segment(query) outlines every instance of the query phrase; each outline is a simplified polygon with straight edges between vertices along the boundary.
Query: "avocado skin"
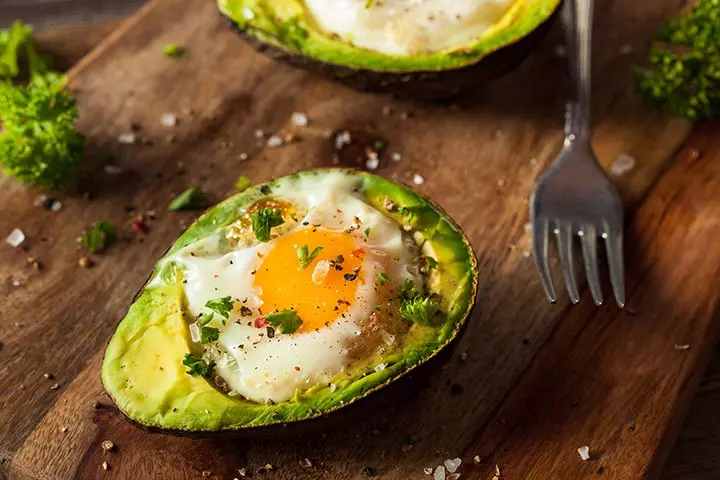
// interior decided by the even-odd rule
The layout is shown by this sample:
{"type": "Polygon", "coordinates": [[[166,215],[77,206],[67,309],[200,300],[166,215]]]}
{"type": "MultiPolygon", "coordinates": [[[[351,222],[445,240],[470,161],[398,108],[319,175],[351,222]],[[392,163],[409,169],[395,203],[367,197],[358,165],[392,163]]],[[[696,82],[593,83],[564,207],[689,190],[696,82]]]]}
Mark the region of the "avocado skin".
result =
{"type": "Polygon", "coordinates": [[[399,97],[427,101],[438,101],[453,98],[471,89],[475,89],[494,80],[519,66],[523,61],[543,39],[551,27],[560,10],[560,5],[551,16],[529,34],[513,43],[491,53],[476,63],[462,68],[441,71],[383,72],[359,68],[355,69],[339,65],[325,63],[306,56],[293,54],[275,46],[264,43],[242,30],[234,20],[220,12],[221,18],[227,22],[234,31],[257,51],[273,59],[282,61],[306,71],[324,76],[356,90],[377,93],[389,94],[399,97]]]}

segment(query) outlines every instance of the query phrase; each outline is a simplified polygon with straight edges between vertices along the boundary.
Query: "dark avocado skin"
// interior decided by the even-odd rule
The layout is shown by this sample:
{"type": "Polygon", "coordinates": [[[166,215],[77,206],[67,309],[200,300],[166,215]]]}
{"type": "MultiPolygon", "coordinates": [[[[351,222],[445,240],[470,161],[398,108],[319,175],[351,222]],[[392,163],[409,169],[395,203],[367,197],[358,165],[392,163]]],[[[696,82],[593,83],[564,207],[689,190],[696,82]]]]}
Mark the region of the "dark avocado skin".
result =
{"type": "Polygon", "coordinates": [[[266,44],[247,34],[229,17],[220,12],[221,16],[237,34],[259,52],[271,58],[284,61],[294,66],[313,73],[319,74],[357,90],[378,93],[390,94],[399,97],[430,101],[437,101],[451,98],[471,89],[475,89],[516,68],[541,42],[551,27],[560,10],[559,6],[552,15],[528,35],[490,54],[477,63],[463,68],[442,71],[382,72],[365,69],[357,69],[321,62],[305,56],[292,54],[280,48],[266,44]]]}

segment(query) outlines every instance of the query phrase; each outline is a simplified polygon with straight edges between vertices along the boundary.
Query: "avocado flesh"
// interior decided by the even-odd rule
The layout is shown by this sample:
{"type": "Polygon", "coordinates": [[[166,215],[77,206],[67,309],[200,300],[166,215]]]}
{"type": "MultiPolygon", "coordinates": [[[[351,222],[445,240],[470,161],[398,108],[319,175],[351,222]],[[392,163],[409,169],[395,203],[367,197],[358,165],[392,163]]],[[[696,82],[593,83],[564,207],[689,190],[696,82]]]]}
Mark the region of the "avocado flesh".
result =
{"type": "Polygon", "coordinates": [[[220,12],[237,32],[258,50],[274,58],[284,60],[295,66],[323,74],[357,89],[399,94],[405,96],[433,99],[453,96],[470,87],[476,87],[515,67],[539,42],[546,33],[559,6],[561,0],[517,0],[505,15],[483,35],[462,47],[409,55],[391,55],[361,48],[319,30],[307,13],[302,0],[218,0],[220,12]]]}
{"type": "MultiPolygon", "coordinates": [[[[324,382],[298,393],[289,401],[271,405],[258,404],[239,397],[231,397],[216,388],[211,379],[186,374],[182,359],[186,353],[193,353],[187,325],[194,320],[186,317],[184,290],[179,282],[162,280],[174,277],[162,260],[118,327],[107,348],[102,368],[102,380],[105,388],[121,411],[130,419],[146,427],[181,432],[214,432],[282,424],[321,416],[350,404],[387,385],[437,354],[457,336],[473,305],[477,286],[477,266],[470,245],[458,227],[435,206],[409,189],[386,179],[365,173],[334,169],[311,171],[280,178],[265,185],[272,188],[304,175],[353,175],[368,201],[382,212],[387,197],[400,207],[411,207],[412,214],[397,212],[387,213],[401,224],[412,226],[425,254],[432,253],[440,265],[428,278],[427,287],[440,296],[443,323],[432,327],[413,325],[401,349],[381,358],[371,358],[353,365],[335,381],[336,387],[333,392],[324,382]],[[374,367],[381,362],[387,365],[383,370],[375,371],[374,367]]],[[[172,246],[165,257],[233,222],[245,208],[264,196],[259,185],[230,198],[206,212],[172,246]]]]}

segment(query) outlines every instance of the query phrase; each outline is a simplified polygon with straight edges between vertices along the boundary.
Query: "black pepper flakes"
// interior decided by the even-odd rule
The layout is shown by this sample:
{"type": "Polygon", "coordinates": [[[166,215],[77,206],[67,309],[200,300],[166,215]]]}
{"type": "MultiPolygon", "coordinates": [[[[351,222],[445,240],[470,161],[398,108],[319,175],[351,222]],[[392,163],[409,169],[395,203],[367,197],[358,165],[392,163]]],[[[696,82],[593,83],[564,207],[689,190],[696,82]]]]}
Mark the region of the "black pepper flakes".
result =
{"type": "Polygon", "coordinates": [[[275,329],[271,326],[267,326],[266,329],[267,337],[270,338],[274,338],[275,334],[275,329]]]}
{"type": "Polygon", "coordinates": [[[242,317],[252,316],[252,310],[248,307],[244,305],[240,307],[240,313],[242,317]]]}

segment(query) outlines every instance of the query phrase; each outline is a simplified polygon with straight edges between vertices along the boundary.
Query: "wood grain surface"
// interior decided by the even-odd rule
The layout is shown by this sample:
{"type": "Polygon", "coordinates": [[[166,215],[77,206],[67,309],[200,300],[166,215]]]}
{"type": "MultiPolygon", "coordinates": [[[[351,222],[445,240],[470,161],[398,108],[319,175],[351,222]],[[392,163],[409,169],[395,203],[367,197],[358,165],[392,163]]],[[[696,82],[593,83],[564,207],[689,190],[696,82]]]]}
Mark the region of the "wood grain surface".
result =
{"type": "MultiPolygon", "coordinates": [[[[500,459],[506,445],[522,444],[525,418],[501,418],[480,430],[559,321],[559,328],[537,358],[558,364],[578,353],[566,345],[588,314],[600,315],[586,306],[572,310],[544,305],[531,263],[521,254],[527,248],[524,202],[537,172],[552,158],[560,138],[562,61],[551,56],[553,36],[523,68],[474,97],[463,99],[461,110],[419,106],[355,93],[257,57],[229,34],[199,0],[192,16],[166,1],[151,5],[72,72],[83,115],[81,126],[90,136],[91,165],[75,193],[63,198],[64,210],[56,214],[31,208],[36,192],[4,179],[2,223],[23,228],[29,236],[29,253],[42,261],[46,269],[37,273],[24,266],[26,253],[0,248],[0,273],[9,280],[1,288],[9,309],[0,322],[3,366],[0,371],[0,476],[15,453],[11,472],[18,477],[50,478],[87,477],[165,472],[167,479],[201,475],[205,471],[232,477],[240,466],[256,467],[268,462],[279,466],[273,478],[341,478],[359,476],[363,466],[373,466],[382,478],[422,478],[422,467],[462,453],[467,462],[470,449],[490,449],[489,457],[500,459]],[[190,216],[161,213],[147,237],[134,238],[125,206],[163,211],[170,197],[192,182],[221,196],[230,190],[236,174],[248,174],[256,181],[310,166],[332,164],[332,149],[320,132],[345,126],[382,133],[404,157],[399,163],[385,161],[379,173],[407,181],[417,172],[427,179],[419,189],[439,201],[465,227],[480,255],[484,294],[460,350],[469,353],[468,361],[453,360],[410,405],[390,407],[367,424],[299,441],[257,442],[198,440],[146,434],[122,420],[102,395],[98,377],[99,351],[150,266],[190,216]],[[97,259],[96,269],[77,268],[73,240],[85,224],[102,217],[124,226],[124,242],[97,259]],[[253,140],[256,127],[275,132],[286,126],[292,110],[307,111],[313,122],[301,142],[279,149],[264,149],[253,140]],[[165,42],[180,40],[208,48],[184,61],[175,63],[157,54],[165,42]],[[139,135],[154,144],[119,146],[114,138],[133,122],[143,125],[139,135]],[[110,151],[127,171],[116,178],[104,174],[101,163],[110,151]],[[158,124],[161,113],[188,111],[177,128],[169,132],[158,124]],[[99,443],[109,437],[119,446],[113,454],[101,454],[99,443]],[[509,424],[511,433],[495,440],[493,424],[509,424]],[[410,432],[419,437],[410,451],[401,441],[410,432]],[[397,113],[386,118],[379,111],[391,104],[397,113]],[[305,456],[313,460],[313,469],[299,465],[305,456]],[[100,469],[103,458],[112,466],[107,473],[100,469]],[[249,162],[240,161],[242,151],[252,154],[249,162]],[[83,200],[83,191],[95,195],[92,201],[83,200]],[[55,380],[44,380],[43,372],[54,373],[55,380]],[[404,121],[399,112],[414,113],[404,121]],[[157,25],[176,26],[163,31],[157,25]]],[[[640,50],[660,21],[679,5],[655,6],[652,12],[618,3],[604,6],[600,19],[607,25],[620,25],[597,56],[596,82],[607,86],[598,94],[596,146],[605,164],[622,150],[638,157],[640,167],[619,179],[630,209],[637,205],[665,167],[665,161],[686,134],[687,125],[661,118],[636,103],[627,83],[610,74],[625,70],[630,59],[616,54],[634,25],[629,19],[649,17],[647,30],[634,30],[632,42],[640,50]]],[[[636,223],[666,205],[666,216],[678,211],[678,225],[688,225],[687,207],[706,203],[703,184],[675,196],[671,179],[668,187],[657,186],[636,223]]],[[[710,337],[669,373],[652,368],[645,378],[671,383],[701,365],[710,337]]],[[[661,421],[652,434],[632,437],[642,446],[628,468],[646,469],[652,451],[660,446],[661,421]]],[[[513,411],[539,378],[535,361],[499,412],[513,411]]],[[[690,334],[703,331],[713,296],[697,300],[696,322],[680,322],[690,334]]],[[[603,457],[607,478],[640,478],[616,475],[624,458],[603,457]]],[[[596,417],[593,412],[582,420],[600,431],[605,419],[618,429],[625,419],[596,417]]],[[[625,395],[627,377],[615,370],[607,379],[625,395]]],[[[681,164],[669,177],[691,183],[692,177],[681,164]]],[[[647,218],[646,222],[662,231],[676,224],[647,218]]],[[[632,272],[656,272],[639,257],[632,272]]],[[[669,418],[680,418],[660,402],[651,405],[669,418]]],[[[559,398],[549,395],[539,404],[553,411],[559,398]]],[[[553,460],[579,463],[572,450],[553,460]]],[[[595,337],[603,346],[619,337],[615,334],[595,337]]],[[[698,142],[712,137],[712,129],[690,137],[698,142]]],[[[597,328],[617,321],[611,309],[597,328]]],[[[668,388],[668,407],[681,404],[668,388]]],[[[639,411],[650,406],[641,396],[639,411]]],[[[606,364],[620,370],[623,361],[606,364]]],[[[480,471],[466,466],[466,474],[480,471]]]]}
{"type": "Polygon", "coordinates": [[[10,25],[14,20],[19,19],[34,26],[37,31],[58,28],[79,27],[94,23],[109,21],[115,18],[131,14],[146,1],[144,0],[1,0],[0,5],[0,28],[10,25]]]}

